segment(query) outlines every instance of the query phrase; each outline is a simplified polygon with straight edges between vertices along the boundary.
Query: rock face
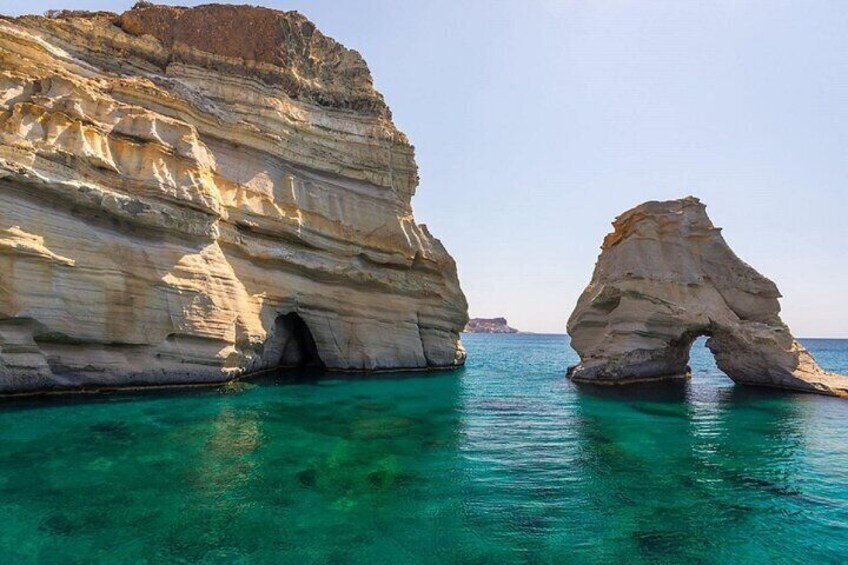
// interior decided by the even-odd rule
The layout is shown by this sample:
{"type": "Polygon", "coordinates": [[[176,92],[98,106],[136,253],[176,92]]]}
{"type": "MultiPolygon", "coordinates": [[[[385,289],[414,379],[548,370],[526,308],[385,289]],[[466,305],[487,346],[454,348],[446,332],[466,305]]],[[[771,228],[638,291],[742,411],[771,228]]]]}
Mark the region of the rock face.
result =
{"type": "Polygon", "coordinates": [[[462,365],[466,357],[458,335],[468,319],[453,260],[438,240],[414,220],[410,203],[418,181],[412,146],[394,124],[361,56],[323,35],[301,14],[252,7],[211,5],[191,9],[141,5],[124,14],[60,12],[49,17],[0,18],[0,392],[82,387],[223,381],[245,373],[291,364],[318,364],[341,370],[421,369],[462,365]]]}
{"type": "Polygon", "coordinates": [[[592,383],[619,384],[688,376],[689,348],[697,337],[705,336],[719,368],[736,382],[848,397],[848,378],[823,371],[806,349],[797,342],[779,316],[779,292],[775,284],[738,258],[706,215],[705,206],[694,197],[664,202],[647,202],[619,216],[613,223],[614,231],[606,236],[591,282],[585,290],[567,324],[573,347],[580,355],[581,363],[569,371],[573,380],[592,383]]]}
{"type": "Polygon", "coordinates": [[[498,318],[472,318],[467,324],[464,330],[467,333],[480,333],[509,334],[518,333],[518,330],[509,326],[505,318],[500,317],[498,318]]]}

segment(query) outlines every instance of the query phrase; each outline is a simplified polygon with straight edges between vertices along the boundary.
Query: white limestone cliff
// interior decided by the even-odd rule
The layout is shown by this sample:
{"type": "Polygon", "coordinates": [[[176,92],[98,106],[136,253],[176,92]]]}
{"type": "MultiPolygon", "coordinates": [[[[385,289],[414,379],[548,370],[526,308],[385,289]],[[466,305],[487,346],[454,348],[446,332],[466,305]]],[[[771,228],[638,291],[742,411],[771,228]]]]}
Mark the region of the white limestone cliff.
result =
{"type": "Polygon", "coordinates": [[[252,7],[210,5],[189,9],[142,5],[124,14],[62,12],[49,17],[0,18],[0,392],[223,381],[250,372],[309,360],[340,370],[421,369],[462,365],[465,357],[459,335],[468,317],[454,262],[439,241],[414,220],[410,203],[418,181],[412,146],[394,124],[361,56],[324,36],[301,14],[252,7]]]}

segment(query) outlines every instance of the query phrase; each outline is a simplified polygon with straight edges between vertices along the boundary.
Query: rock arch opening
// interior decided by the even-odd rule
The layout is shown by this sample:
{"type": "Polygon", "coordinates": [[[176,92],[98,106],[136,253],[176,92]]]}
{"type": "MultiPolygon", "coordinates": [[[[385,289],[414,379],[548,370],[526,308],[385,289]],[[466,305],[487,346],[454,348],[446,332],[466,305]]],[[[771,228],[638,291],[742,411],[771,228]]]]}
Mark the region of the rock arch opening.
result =
{"type": "Polygon", "coordinates": [[[685,332],[677,338],[668,340],[665,347],[649,351],[641,351],[630,360],[635,363],[631,370],[636,379],[655,377],[660,378],[691,377],[693,372],[692,365],[693,352],[695,350],[698,363],[695,369],[717,369],[726,377],[735,382],[746,382],[745,373],[738,368],[740,364],[751,364],[751,358],[756,359],[756,353],[748,350],[732,333],[714,325],[707,327],[695,329],[685,332]]]}
{"type": "Polygon", "coordinates": [[[706,371],[712,373],[718,371],[726,378],[736,380],[720,368],[717,355],[714,348],[720,347],[720,340],[716,339],[711,331],[697,331],[695,332],[688,332],[679,339],[671,343],[672,357],[681,374],[687,376],[691,376],[695,373],[706,371]]]}
{"type": "Polygon", "coordinates": [[[264,353],[265,366],[269,369],[279,370],[300,369],[323,369],[325,365],[321,359],[315,341],[309,328],[304,320],[296,313],[289,313],[277,317],[266,339],[264,353]]]}

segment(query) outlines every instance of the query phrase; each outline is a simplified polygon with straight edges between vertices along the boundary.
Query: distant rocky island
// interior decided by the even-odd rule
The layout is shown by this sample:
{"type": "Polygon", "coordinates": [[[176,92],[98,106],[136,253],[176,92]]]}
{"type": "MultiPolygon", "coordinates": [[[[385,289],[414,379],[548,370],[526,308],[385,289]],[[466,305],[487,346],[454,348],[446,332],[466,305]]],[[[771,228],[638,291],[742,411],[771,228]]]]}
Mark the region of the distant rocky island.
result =
{"type": "Polygon", "coordinates": [[[517,329],[510,327],[506,319],[502,317],[496,318],[471,318],[463,330],[467,333],[481,333],[504,334],[509,334],[520,333],[517,329]]]}

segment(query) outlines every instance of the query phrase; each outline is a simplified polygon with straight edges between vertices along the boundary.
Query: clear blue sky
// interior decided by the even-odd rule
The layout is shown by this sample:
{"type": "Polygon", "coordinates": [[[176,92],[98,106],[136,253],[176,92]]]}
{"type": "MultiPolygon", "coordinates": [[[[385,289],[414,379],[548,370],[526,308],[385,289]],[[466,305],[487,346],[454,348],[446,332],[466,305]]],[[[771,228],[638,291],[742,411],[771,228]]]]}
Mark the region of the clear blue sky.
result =
{"type": "MultiPolygon", "coordinates": [[[[848,2],[714,1],[625,1],[497,0],[264,0],[264,6],[303,12],[325,33],[363,53],[400,126],[416,145],[422,181],[414,203],[417,221],[427,224],[456,258],[472,316],[506,316],[512,325],[528,331],[562,332],[571,308],[588,280],[603,237],[615,215],[644,200],[696,195],[707,203],[710,214],[738,255],[775,281],[783,293],[784,318],[799,336],[848,336],[848,2]]],[[[0,0],[3,14],[39,13],[51,8],[124,10],[133,0],[0,0]]]]}

